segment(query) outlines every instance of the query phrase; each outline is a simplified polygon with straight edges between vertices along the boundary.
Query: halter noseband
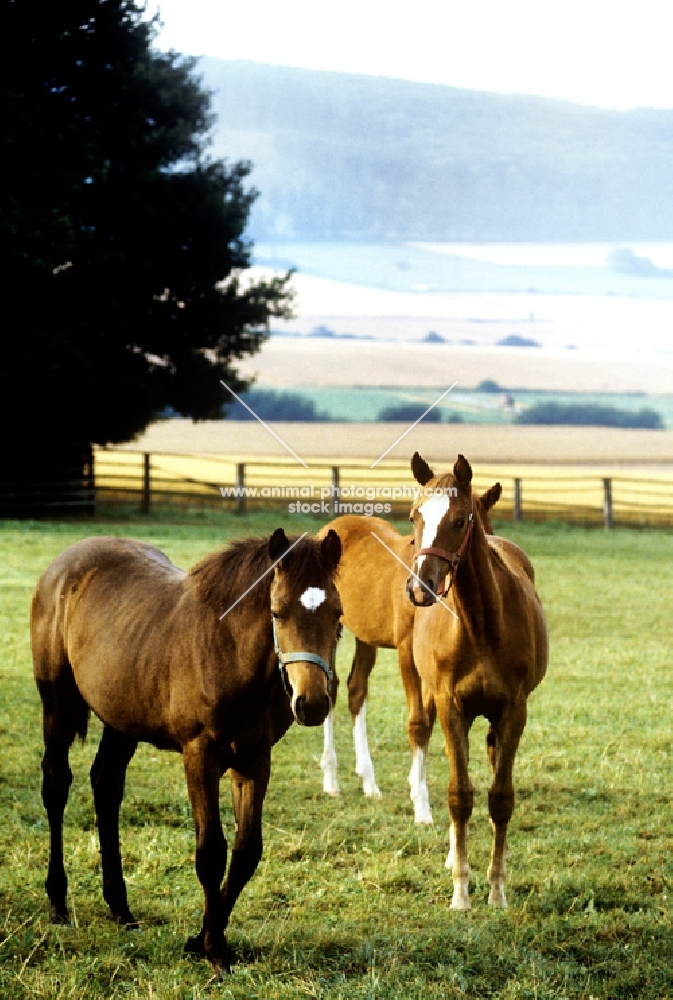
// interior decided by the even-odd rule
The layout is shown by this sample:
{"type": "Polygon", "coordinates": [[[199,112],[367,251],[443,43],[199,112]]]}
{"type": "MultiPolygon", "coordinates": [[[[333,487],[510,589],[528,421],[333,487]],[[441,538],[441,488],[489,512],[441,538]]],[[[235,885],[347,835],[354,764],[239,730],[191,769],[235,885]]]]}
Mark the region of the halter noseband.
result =
{"type": "MultiPolygon", "coordinates": [[[[322,669],[328,680],[328,686],[331,687],[334,675],[334,667],[336,655],[336,642],[333,648],[329,663],[316,653],[308,652],[297,652],[285,654],[280,650],[277,634],[276,621],[272,614],[272,627],[274,643],[274,650],[278,658],[281,677],[284,689],[288,697],[292,698],[287,679],[287,673],[285,668],[288,663],[301,661],[314,663],[322,669]]],[[[337,640],[341,634],[341,627],[340,625],[337,640]]]]}
{"type": "Polygon", "coordinates": [[[419,549],[414,552],[413,561],[422,555],[432,555],[442,559],[449,563],[449,568],[445,578],[445,584],[447,579],[449,582],[445,589],[436,595],[440,598],[445,597],[451,588],[458,565],[469,544],[474,525],[474,499],[472,499],[472,509],[469,515],[468,522],[468,526],[464,536],[457,550],[453,552],[434,546],[419,549]]]}

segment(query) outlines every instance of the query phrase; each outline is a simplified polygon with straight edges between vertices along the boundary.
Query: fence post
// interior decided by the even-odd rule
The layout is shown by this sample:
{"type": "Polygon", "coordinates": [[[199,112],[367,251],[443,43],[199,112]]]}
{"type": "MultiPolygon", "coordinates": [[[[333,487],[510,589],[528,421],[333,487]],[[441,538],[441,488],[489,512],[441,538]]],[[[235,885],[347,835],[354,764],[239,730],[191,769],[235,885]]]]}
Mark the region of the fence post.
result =
{"type": "Polygon", "coordinates": [[[604,527],[607,531],[613,527],[613,513],[612,490],[612,485],[611,478],[603,478],[603,503],[604,527]]]}
{"type": "Polygon", "coordinates": [[[141,514],[149,514],[151,503],[151,486],[150,463],[150,453],[143,453],[143,482],[141,502],[141,514]]]}
{"type": "Polygon", "coordinates": [[[86,513],[89,515],[95,515],[96,496],[95,475],[95,460],[93,448],[89,443],[87,452],[87,456],[84,467],[85,490],[86,502],[86,513]]]}
{"type": "Polygon", "coordinates": [[[340,476],[340,470],[338,466],[332,467],[332,479],[331,502],[331,512],[333,516],[338,515],[339,511],[340,476]]]}
{"type": "Polygon", "coordinates": [[[514,478],[514,521],[518,522],[522,520],[522,503],[521,478],[514,478]]]}
{"type": "Polygon", "coordinates": [[[238,463],[236,469],[237,502],[236,503],[236,514],[243,515],[246,511],[246,499],[244,491],[245,487],[245,463],[238,463]]]}

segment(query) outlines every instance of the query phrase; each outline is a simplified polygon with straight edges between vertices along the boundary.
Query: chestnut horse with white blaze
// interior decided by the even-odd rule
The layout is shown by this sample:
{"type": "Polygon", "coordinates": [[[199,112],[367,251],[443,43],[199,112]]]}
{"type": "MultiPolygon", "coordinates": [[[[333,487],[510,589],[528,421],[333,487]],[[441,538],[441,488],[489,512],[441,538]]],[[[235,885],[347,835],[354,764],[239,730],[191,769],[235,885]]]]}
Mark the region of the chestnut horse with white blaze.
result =
{"type": "Polygon", "coordinates": [[[465,457],[459,455],[452,472],[436,476],[417,452],[412,458],[412,470],[417,481],[437,495],[415,499],[411,512],[416,547],[406,590],[416,606],[413,637],[413,657],[424,687],[432,692],[443,731],[450,768],[448,802],[451,819],[450,850],[447,862],[453,873],[453,909],[470,908],[467,827],[473,808],[473,788],[468,775],[469,730],[476,716],[481,715],[488,719],[487,750],[493,778],[487,801],[494,835],[488,874],[490,905],[506,906],[505,881],[506,834],[514,803],[512,773],[515,757],[527,716],[527,698],[547,673],[548,637],[544,612],[534,584],[534,571],[526,554],[511,541],[486,533],[480,508],[471,491],[472,470],[465,457]]]}
{"type": "Polygon", "coordinates": [[[196,873],[205,894],[202,931],[187,942],[187,949],[207,957],[219,971],[230,968],[224,932],[236,899],[257,868],[262,852],[262,807],[269,780],[271,749],[295,720],[304,725],[320,726],[329,712],[335,648],[340,628],[341,602],[333,580],[342,550],[338,536],[330,531],[321,542],[303,537],[291,543],[280,528],[268,540],[248,539],[207,557],[185,574],[157,549],[140,541],[111,537],[88,538],[69,547],[48,567],[35,588],[31,611],[31,640],[35,678],[42,701],[45,748],[42,793],[50,829],[50,853],[46,887],[53,921],[68,922],[67,881],[63,862],[62,821],[72,777],[67,757],[76,734],[85,737],[90,709],[104,724],[103,735],[90,773],[100,841],[104,897],[115,919],[122,925],[137,926],[128,905],[120,852],[118,823],[127,767],[140,740],[182,754],[196,833],[196,873]],[[237,830],[226,880],[227,847],[219,815],[219,779],[229,770],[237,830]]]}
{"type": "MultiPolygon", "coordinates": [[[[320,531],[318,538],[333,529],[339,536],[343,549],[336,583],[343,603],[344,623],[355,636],[355,651],[347,683],[349,709],[352,719],[357,774],[362,779],[364,795],[380,797],[367,739],[366,714],[369,677],[375,664],[378,648],[397,648],[399,666],[408,708],[407,732],[412,752],[412,764],[409,776],[410,796],[414,806],[415,822],[429,825],[433,822],[427,786],[426,765],[428,746],[436,714],[432,692],[423,695],[420,679],[413,660],[412,635],[415,609],[407,598],[405,586],[413,557],[414,535],[403,536],[385,520],[374,517],[347,515],[333,520],[320,531]]],[[[323,788],[327,794],[338,795],[337,761],[334,743],[334,712],[332,708],[324,725],[324,747],[321,763],[324,775],[323,788]]],[[[492,532],[488,513],[501,496],[501,485],[497,483],[477,499],[487,531],[492,532]]]]}

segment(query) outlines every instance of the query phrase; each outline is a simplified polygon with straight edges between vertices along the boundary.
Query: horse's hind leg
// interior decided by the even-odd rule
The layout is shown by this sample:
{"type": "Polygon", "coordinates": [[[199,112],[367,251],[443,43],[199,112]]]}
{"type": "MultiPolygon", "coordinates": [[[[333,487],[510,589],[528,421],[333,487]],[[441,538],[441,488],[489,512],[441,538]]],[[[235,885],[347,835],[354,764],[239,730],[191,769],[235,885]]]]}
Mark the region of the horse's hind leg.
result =
{"type": "MultiPolygon", "coordinates": [[[[489,724],[489,728],[486,737],[487,755],[491,768],[493,777],[495,780],[496,768],[496,735],[492,724],[489,724]]],[[[504,860],[507,861],[510,856],[510,852],[507,841],[505,839],[504,854],[504,860]]],[[[491,825],[493,826],[492,820],[491,825]]]]}
{"type": "Polygon", "coordinates": [[[340,792],[337,775],[337,759],[334,736],[334,715],[339,683],[338,675],[334,672],[329,692],[331,704],[328,715],[323,724],[323,752],[319,763],[323,773],[323,792],[336,797],[340,792]]]}
{"type": "Polygon", "coordinates": [[[103,896],[117,922],[128,927],[138,927],[128,906],[126,888],[123,876],[119,840],[119,813],[124,791],[125,776],[128,765],[137,747],[137,742],[106,726],[90,772],[99,836],[103,876],[103,896]]]}
{"type": "Polygon", "coordinates": [[[411,637],[401,643],[398,652],[400,670],[406,697],[408,710],[407,730],[412,752],[412,764],[409,776],[410,797],[414,805],[415,823],[429,825],[433,822],[427,786],[426,763],[429,742],[436,715],[434,699],[428,691],[424,699],[421,679],[413,661],[411,637]]]}
{"type": "Polygon", "coordinates": [[[42,761],[42,798],[47,813],[50,835],[50,846],[48,872],[45,886],[51,906],[51,918],[54,923],[69,922],[67,903],[67,877],[64,869],[62,832],[63,816],[73,775],[69,766],[69,750],[76,735],[85,736],[87,727],[88,709],[77,688],[68,664],[54,680],[38,680],[38,688],[42,702],[45,752],[42,761]]]}
{"type": "Polygon", "coordinates": [[[376,661],[377,647],[364,642],[356,638],[355,654],[347,683],[348,688],[349,708],[353,722],[353,735],[356,758],[356,774],[362,779],[364,794],[369,797],[380,797],[381,793],[376,783],[373,765],[368,744],[366,724],[366,706],[369,677],[376,661]]]}
{"type": "Polygon", "coordinates": [[[488,794],[488,804],[494,835],[490,862],[487,875],[490,886],[489,904],[506,908],[507,902],[504,889],[506,876],[505,858],[507,853],[507,827],[513,811],[514,801],[514,790],[512,780],[512,772],[516,753],[521,736],[525,727],[527,711],[525,699],[521,699],[506,709],[499,720],[490,730],[494,749],[489,753],[494,773],[493,782],[488,794]]]}

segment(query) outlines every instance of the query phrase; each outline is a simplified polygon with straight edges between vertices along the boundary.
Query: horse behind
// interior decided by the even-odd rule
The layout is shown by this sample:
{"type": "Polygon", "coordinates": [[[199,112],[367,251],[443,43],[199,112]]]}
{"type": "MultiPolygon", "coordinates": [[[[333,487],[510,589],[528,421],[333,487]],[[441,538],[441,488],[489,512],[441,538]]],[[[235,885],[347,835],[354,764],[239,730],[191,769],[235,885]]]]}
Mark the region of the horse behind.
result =
{"type": "MultiPolygon", "coordinates": [[[[362,779],[364,794],[369,797],[380,797],[368,744],[366,718],[369,677],[375,664],[378,648],[397,648],[399,666],[408,709],[407,731],[412,753],[412,764],[409,776],[410,792],[416,823],[429,825],[433,822],[427,786],[426,766],[428,746],[436,715],[432,692],[424,692],[413,659],[413,634],[414,608],[404,591],[414,552],[414,535],[402,535],[386,521],[375,517],[347,515],[333,520],[317,534],[320,538],[333,529],[340,537],[342,549],[337,585],[343,604],[344,624],[354,633],[355,651],[347,682],[349,710],[352,718],[357,775],[362,779]]],[[[334,739],[334,713],[332,708],[324,724],[323,791],[333,795],[338,794],[337,761],[334,739]]],[[[492,534],[490,511],[500,498],[502,485],[496,483],[476,499],[486,531],[492,534]]]]}
{"type": "Polygon", "coordinates": [[[548,637],[544,612],[534,584],[534,570],[526,554],[513,542],[486,533],[482,516],[471,490],[472,469],[466,459],[459,455],[451,473],[436,476],[417,452],[411,462],[416,480],[436,495],[417,498],[411,509],[416,549],[406,591],[416,606],[413,639],[414,660],[424,685],[433,693],[444,736],[450,771],[448,802],[451,819],[450,850],[446,866],[452,868],[454,889],[452,908],[469,909],[469,868],[467,852],[467,825],[473,808],[473,787],[468,776],[469,732],[476,715],[488,719],[487,750],[493,776],[487,799],[494,836],[488,875],[490,905],[506,906],[505,879],[506,834],[514,803],[512,773],[515,757],[527,716],[527,698],[545,675],[548,657],[548,637]]]}
{"type": "Polygon", "coordinates": [[[53,921],[68,921],[66,873],[63,862],[62,821],[72,777],[67,756],[76,734],[85,737],[90,709],[104,722],[103,735],[90,773],[101,849],[104,897],[116,921],[127,926],[137,926],[128,904],[120,854],[118,822],[126,771],[139,741],[182,753],[196,833],[196,873],[205,894],[202,932],[187,941],[187,949],[207,957],[219,971],[230,968],[224,934],[235,901],[257,867],[262,853],[262,807],[269,779],[271,748],[295,720],[311,727],[321,724],[329,712],[333,656],[340,626],[341,602],[333,580],[342,548],[334,532],[319,541],[301,538],[291,545],[281,528],[268,540],[250,539],[234,543],[228,550],[208,556],[185,574],[160,551],[142,542],[110,537],[85,539],[69,547],[46,569],[34,592],[31,613],[31,640],[35,677],[42,702],[45,745],[42,794],[50,829],[50,853],[46,887],[53,921]],[[219,816],[219,782],[225,770],[230,773],[236,833],[226,881],[227,847],[219,816]]]}

